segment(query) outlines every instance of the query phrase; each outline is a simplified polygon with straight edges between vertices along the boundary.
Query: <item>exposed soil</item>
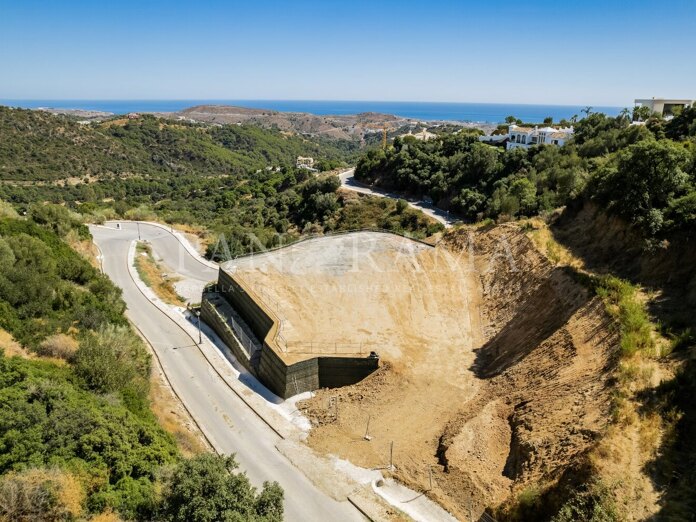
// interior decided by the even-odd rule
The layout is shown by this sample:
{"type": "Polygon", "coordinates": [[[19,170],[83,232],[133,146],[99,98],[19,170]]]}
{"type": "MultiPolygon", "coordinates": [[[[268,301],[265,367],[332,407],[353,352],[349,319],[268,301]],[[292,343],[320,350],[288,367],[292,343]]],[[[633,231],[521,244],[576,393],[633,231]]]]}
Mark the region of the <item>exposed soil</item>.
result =
{"type": "MultiPolygon", "coordinates": [[[[393,348],[382,351],[383,368],[357,385],[320,392],[299,406],[314,424],[307,441],[316,450],[340,456],[364,467],[387,467],[390,462],[390,445],[393,440],[394,475],[408,485],[424,491],[460,519],[465,519],[505,500],[512,493],[533,481],[550,480],[585,455],[609,424],[610,385],[616,360],[617,335],[601,301],[593,297],[567,271],[552,266],[516,224],[485,229],[459,229],[447,234],[431,255],[448,259],[456,268],[431,274],[427,263],[420,276],[402,276],[402,282],[413,287],[410,299],[395,290],[396,301],[380,317],[388,316],[405,331],[419,330],[427,323],[439,342],[413,344],[414,337],[395,337],[393,348]],[[446,300],[447,292],[418,292],[420,278],[437,280],[439,286],[464,289],[468,299],[446,300]],[[452,314],[452,306],[467,307],[468,315],[452,314]],[[460,339],[438,337],[445,333],[460,330],[460,339]],[[369,441],[364,440],[369,417],[369,441]]],[[[354,329],[374,327],[369,314],[364,323],[347,321],[354,329]]],[[[397,276],[388,282],[398,289],[397,276]]]]}
{"type": "Polygon", "coordinates": [[[305,241],[278,251],[235,260],[224,266],[234,272],[236,278],[244,280],[279,318],[282,324],[280,331],[289,356],[344,355],[375,351],[401,373],[433,381],[430,386],[442,387],[441,392],[449,394],[464,386],[467,394],[472,392],[471,380],[461,381],[474,359],[472,348],[482,340],[478,309],[477,281],[473,273],[450,252],[394,235],[372,232],[360,232],[305,241]],[[448,366],[454,369],[450,375],[439,375],[437,369],[448,366]]]}

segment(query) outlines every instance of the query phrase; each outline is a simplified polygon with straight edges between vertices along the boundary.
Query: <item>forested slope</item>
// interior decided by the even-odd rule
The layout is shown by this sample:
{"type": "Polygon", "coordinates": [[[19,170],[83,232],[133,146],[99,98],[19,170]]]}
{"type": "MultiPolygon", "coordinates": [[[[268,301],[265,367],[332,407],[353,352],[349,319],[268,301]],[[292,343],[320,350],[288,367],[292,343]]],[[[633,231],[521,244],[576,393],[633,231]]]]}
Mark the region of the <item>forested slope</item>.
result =
{"type": "Polygon", "coordinates": [[[0,204],[0,422],[0,521],[85,520],[98,513],[115,513],[110,520],[182,520],[192,513],[201,520],[236,514],[247,520],[280,520],[282,516],[282,490],[271,484],[260,495],[250,488],[245,475],[229,475],[233,461],[208,455],[183,460],[172,436],[162,429],[150,409],[149,393],[150,355],[123,316],[125,306],[117,288],[65,242],[66,237],[72,241],[89,240],[89,233],[78,217],[62,207],[37,206],[30,209],[29,218],[20,218],[4,203],[0,204]],[[217,482],[226,489],[221,496],[210,495],[200,496],[204,484],[217,482]]]}
{"type": "Polygon", "coordinates": [[[650,238],[663,237],[673,231],[693,228],[696,212],[696,108],[689,108],[670,121],[652,117],[643,125],[632,125],[629,117],[623,114],[614,118],[595,112],[576,123],[574,138],[565,146],[536,146],[528,149],[518,148],[507,151],[478,142],[478,134],[462,132],[421,142],[409,137],[394,140],[393,148],[369,151],[358,163],[356,177],[365,182],[431,198],[439,206],[450,209],[471,221],[489,218],[505,220],[547,212],[579,199],[594,200],[641,229],[650,238]]]}
{"type": "Polygon", "coordinates": [[[383,228],[425,237],[441,229],[440,225],[411,209],[398,209],[393,202],[376,202],[364,197],[356,198],[339,192],[338,178],[295,168],[296,156],[313,156],[322,168],[333,167],[354,159],[361,144],[356,141],[306,138],[247,125],[197,125],[145,116],[135,120],[112,120],[99,124],[81,125],[68,118],[41,112],[12,109],[0,107],[0,197],[24,212],[32,203],[47,202],[62,204],[81,214],[85,220],[98,221],[106,219],[159,219],[170,223],[193,224],[212,231],[210,255],[247,253],[252,245],[273,246],[295,240],[303,234],[364,227],[383,228]]]}

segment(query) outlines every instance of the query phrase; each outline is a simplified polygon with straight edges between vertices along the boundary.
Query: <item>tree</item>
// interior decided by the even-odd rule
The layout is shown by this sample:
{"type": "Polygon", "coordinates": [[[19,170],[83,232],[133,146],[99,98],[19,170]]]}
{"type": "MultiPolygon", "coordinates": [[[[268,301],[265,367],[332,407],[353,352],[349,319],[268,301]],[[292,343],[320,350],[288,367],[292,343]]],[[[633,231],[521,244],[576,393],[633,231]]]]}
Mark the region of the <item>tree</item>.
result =
{"type": "Polygon", "coordinates": [[[652,111],[649,106],[635,106],[632,112],[632,117],[633,121],[645,121],[649,119],[652,115],[652,111]]]}
{"type": "Polygon", "coordinates": [[[552,125],[553,123],[553,117],[551,116],[549,116],[545,118],[544,117],[543,124],[548,125],[552,125]]]}
{"type": "Polygon", "coordinates": [[[161,514],[164,520],[172,522],[237,522],[246,521],[281,522],[283,514],[283,491],[277,483],[265,483],[260,495],[251,485],[246,475],[237,471],[238,466],[233,456],[219,456],[211,454],[203,454],[184,461],[179,464],[165,483],[161,514]]]}
{"type": "Polygon", "coordinates": [[[692,136],[696,136],[696,106],[692,106],[684,109],[670,121],[666,125],[665,133],[667,137],[677,140],[683,140],[692,136]]]}
{"type": "Polygon", "coordinates": [[[519,203],[520,211],[525,214],[528,215],[532,213],[536,210],[536,186],[527,178],[518,178],[511,184],[509,192],[515,197],[519,203]]]}
{"type": "Polygon", "coordinates": [[[5,240],[6,247],[3,247],[3,257],[7,260],[14,260],[13,265],[3,265],[3,272],[0,276],[0,297],[16,308],[20,318],[36,317],[48,313],[52,306],[54,298],[54,290],[57,283],[57,263],[49,247],[42,241],[25,233],[20,233],[5,240]]]}
{"type": "Polygon", "coordinates": [[[605,172],[600,189],[601,198],[608,202],[617,212],[640,226],[650,235],[656,235],[664,225],[664,212],[673,200],[683,194],[688,189],[689,177],[683,170],[687,165],[690,159],[688,152],[682,147],[668,140],[659,141],[643,141],[630,146],[619,154],[616,165],[605,172]]]}

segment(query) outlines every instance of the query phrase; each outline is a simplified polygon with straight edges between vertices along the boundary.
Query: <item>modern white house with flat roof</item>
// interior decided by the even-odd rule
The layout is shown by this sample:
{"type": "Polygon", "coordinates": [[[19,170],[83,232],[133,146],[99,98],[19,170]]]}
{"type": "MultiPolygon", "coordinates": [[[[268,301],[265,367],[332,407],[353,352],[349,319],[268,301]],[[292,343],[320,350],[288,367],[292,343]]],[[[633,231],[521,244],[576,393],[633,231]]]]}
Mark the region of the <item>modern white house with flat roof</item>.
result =
{"type": "Polygon", "coordinates": [[[544,144],[562,146],[573,136],[574,131],[573,127],[563,128],[544,127],[540,128],[536,127],[524,127],[516,125],[509,125],[508,140],[506,146],[507,150],[521,147],[526,148],[536,145],[544,144]]]}
{"type": "Polygon", "coordinates": [[[695,100],[685,99],[674,99],[654,98],[647,99],[634,99],[635,106],[645,106],[650,108],[652,112],[660,114],[662,116],[668,116],[672,114],[673,108],[678,107],[683,108],[692,106],[695,102],[695,100]]]}

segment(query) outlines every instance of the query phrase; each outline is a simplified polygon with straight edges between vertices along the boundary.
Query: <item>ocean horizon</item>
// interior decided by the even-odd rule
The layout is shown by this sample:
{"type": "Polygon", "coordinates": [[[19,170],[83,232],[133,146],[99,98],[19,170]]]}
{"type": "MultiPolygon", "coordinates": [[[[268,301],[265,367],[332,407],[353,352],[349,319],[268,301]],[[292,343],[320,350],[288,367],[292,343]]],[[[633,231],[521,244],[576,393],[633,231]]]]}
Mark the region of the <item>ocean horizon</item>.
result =
{"type": "MultiPolygon", "coordinates": [[[[283,112],[301,112],[319,115],[347,115],[365,112],[375,112],[426,121],[449,121],[491,123],[501,123],[510,115],[529,123],[540,123],[547,117],[552,117],[556,122],[562,119],[569,119],[575,116],[581,117],[585,106],[565,105],[487,103],[347,101],[303,100],[51,100],[47,99],[33,100],[0,99],[0,105],[32,109],[42,108],[91,110],[119,114],[134,112],[175,112],[197,105],[232,105],[241,107],[273,110],[283,112]]],[[[592,110],[612,116],[618,115],[623,107],[595,106],[592,110]]]]}

